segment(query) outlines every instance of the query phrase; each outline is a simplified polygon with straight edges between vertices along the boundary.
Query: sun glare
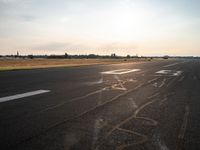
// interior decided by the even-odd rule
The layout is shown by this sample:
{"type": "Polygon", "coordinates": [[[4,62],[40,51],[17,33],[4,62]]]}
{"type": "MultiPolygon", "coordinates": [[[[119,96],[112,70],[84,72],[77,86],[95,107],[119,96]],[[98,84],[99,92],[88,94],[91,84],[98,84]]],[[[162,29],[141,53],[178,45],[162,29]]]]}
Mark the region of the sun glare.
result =
{"type": "Polygon", "coordinates": [[[111,33],[113,41],[114,40],[126,41],[135,40],[141,40],[141,39],[146,37],[147,36],[146,34],[150,29],[152,25],[151,19],[153,18],[153,13],[149,10],[144,8],[136,7],[130,7],[127,3],[125,6],[125,4],[121,6],[114,7],[110,10],[108,10],[108,15],[107,13],[106,19],[103,20],[106,21],[107,26],[105,27],[108,28],[110,33],[111,33]]]}

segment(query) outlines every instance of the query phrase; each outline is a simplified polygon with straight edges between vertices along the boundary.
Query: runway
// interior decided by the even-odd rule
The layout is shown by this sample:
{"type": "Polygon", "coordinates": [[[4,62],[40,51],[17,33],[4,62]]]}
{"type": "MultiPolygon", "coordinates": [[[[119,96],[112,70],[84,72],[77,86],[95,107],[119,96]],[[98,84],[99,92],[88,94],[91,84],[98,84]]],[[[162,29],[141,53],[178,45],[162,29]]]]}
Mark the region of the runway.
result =
{"type": "Polygon", "coordinates": [[[195,150],[200,149],[200,81],[200,60],[190,59],[180,59],[178,60],[164,60],[136,63],[131,63],[104,65],[96,65],[66,68],[64,67],[60,68],[38,69],[0,72],[0,149],[35,150],[133,150],[195,150]]]}

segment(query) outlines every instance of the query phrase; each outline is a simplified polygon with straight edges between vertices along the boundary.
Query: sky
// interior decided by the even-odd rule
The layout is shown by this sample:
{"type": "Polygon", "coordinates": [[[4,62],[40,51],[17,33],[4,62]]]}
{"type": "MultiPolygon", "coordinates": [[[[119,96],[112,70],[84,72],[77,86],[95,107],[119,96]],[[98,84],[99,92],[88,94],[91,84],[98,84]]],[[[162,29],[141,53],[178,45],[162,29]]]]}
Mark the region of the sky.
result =
{"type": "Polygon", "coordinates": [[[128,54],[132,55],[147,56],[163,55],[184,56],[188,55],[192,56],[200,56],[200,0],[0,0],[0,55],[11,54],[16,54],[17,50],[21,55],[32,54],[62,54],[66,53],[73,54],[91,54],[109,55],[113,53],[126,56],[128,54]]]}

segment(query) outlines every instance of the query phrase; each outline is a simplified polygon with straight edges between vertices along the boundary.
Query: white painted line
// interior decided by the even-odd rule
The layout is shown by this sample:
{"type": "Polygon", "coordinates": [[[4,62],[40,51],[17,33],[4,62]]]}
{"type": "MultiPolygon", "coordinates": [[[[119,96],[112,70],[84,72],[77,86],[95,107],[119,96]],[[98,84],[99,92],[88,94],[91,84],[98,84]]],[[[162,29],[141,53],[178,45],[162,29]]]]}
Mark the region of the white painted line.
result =
{"type": "Polygon", "coordinates": [[[104,74],[108,74],[117,75],[125,74],[133,72],[140,71],[140,69],[121,69],[119,70],[115,70],[103,72],[100,73],[104,74]]]}
{"type": "Polygon", "coordinates": [[[164,67],[169,67],[174,66],[179,64],[181,63],[175,63],[171,64],[163,66],[164,67]]]}
{"type": "Polygon", "coordinates": [[[166,70],[159,70],[161,71],[157,71],[156,74],[161,74],[171,76],[178,76],[182,74],[182,71],[166,70]]]}
{"type": "Polygon", "coordinates": [[[148,81],[148,83],[151,83],[157,80],[158,80],[158,78],[154,78],[154,79],[148,81]]]}
{"type": "Polygon", "coordinates": [[[181,75],[182,71],[178,71],[174,73],[173,72],[173,76],[177,76],[181,75]]]}
{"type": "Polygon", "coordinates": [[[33,96],[36,95],[46,93],[51,91],[49,90],[39,90],[35,91],[25,93],[19,94],[18,94],[11,96],[4,97],[0,98],[0,103],[13,100],[22,98],[27,97],[33,96]]]}
{"type": "Polygon", "coordinates": [[[152,84],[153,86],[157,88],[158,87],[158,83],[156,82],[152,84]]]}
{"type": "Polygon", "coordinates": [[[121,90],[126,91],[127,90],[123,85],[122,83],[118,83],[120,84],[115,84],[111,86],[113,89],[117,90],[121,90]]]}
{"type": "Polygon", "coordinates": [[[92,85],[101,84],[103,83],[103,78],[100,79],[96,81],[88,82],[83,83],[90,86],[92,85]]]}
{"type": "Polygon", "coordinates": [[[171,70],[161,70],[156,72],[158,74],[167,74],[171,73],[171,70]]]}
{"type": "Polygon", "coordinates": [[[166,78],[164,78],[164,79],[160,85],[158,86],[159,88],[163,87],[166,81],[166,78]]]}

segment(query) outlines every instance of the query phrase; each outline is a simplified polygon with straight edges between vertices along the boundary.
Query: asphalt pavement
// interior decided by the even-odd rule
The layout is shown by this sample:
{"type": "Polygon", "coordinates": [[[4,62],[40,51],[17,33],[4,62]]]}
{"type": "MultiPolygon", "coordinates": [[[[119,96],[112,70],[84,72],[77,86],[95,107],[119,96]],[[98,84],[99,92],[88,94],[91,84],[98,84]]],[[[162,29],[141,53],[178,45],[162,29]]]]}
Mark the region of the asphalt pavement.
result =
{"type": "Polygon", "coordinates": [[[66,68],[56,68],[10,71],[0,72],[0,149],[4,150],[109,150],[200,150],[200,60],[190,59],[181,59],[179,60],[164,60],[135,63],[131,63],[104,65],[96,65],[66,68]]]}

